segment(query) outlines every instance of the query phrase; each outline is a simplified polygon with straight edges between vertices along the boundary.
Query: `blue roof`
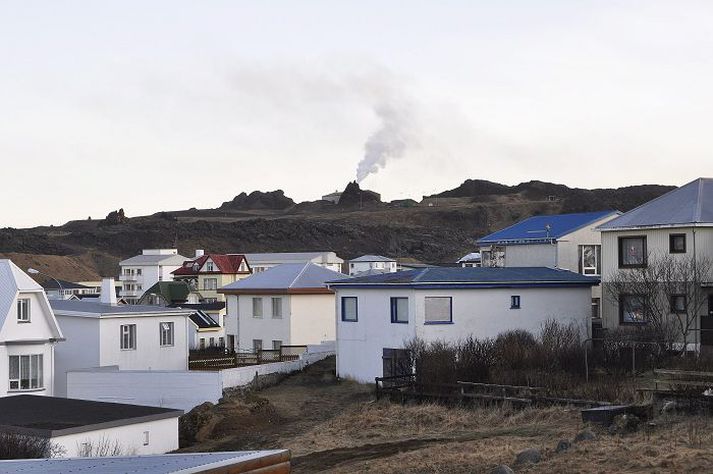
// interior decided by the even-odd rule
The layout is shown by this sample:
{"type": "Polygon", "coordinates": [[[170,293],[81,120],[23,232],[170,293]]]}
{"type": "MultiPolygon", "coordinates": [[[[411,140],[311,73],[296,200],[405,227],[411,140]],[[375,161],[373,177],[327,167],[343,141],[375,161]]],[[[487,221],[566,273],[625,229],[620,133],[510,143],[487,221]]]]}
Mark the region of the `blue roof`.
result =
{"type": "Polygon", "coordinates": [[[604,218],[618,213],[618,211],[609,210],[594,212],[535,216],[531,217],[479,239],[477,244],[514,244],[545,243],[554,241],[568,234],[604,218]]]}
{"type": "Polygon", "coordinates": [[[700,178],[646,203],[600,226],[599,230],[610,230],[655,227],[666,227],[708,225],[713,224],[713,178],[700,178]]]}
{"type": "Polygon", "coordinates": [[[544,267],[470,267],[466,268],[456,267],[430,267],[421,269],[352,278],[329,282],[330,287],[368,288],[381,287],[432,288],[473,288],[563,286],[593,286],[599,284],[599,279],[560,269],[544,267]]]}

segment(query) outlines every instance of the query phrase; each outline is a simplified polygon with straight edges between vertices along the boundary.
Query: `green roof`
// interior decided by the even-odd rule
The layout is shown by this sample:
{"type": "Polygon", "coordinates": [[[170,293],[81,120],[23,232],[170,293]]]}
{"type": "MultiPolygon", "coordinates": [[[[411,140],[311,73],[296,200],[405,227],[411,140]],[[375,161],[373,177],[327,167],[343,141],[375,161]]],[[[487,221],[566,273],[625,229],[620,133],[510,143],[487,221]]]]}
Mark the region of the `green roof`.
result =
{"type": "Polygon", "coordinates": [[[145,292],[141,298],[139,304],[145,303],[150,295],[155,295],[160,297],[165,300],[167,305],[186,302],[190,293],[190,286],[184,281],[159,281],[147,290],[145,292]]]}

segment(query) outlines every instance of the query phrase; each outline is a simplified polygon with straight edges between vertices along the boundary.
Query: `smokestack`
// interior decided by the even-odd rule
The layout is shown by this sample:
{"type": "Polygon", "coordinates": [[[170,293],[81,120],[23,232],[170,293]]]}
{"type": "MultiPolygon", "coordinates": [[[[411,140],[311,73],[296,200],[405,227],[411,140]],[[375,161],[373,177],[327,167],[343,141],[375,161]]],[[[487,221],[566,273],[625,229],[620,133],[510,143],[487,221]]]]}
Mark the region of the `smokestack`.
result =
{"type": "Polygon", "coordinates": [[[100,302],[104,304],[108,304],[113,306],[117,306],[117,301],[115,285],[115,280],[111,277],[101,279],[102,280],[100,296],[100,302]]]}
{"type": "Polygon", "coordinates": [[[204,250],[200,249],[196,249],[195,252],[195,258],[199,258],[203,256],[204,256],[205,253],[204,250]]]}

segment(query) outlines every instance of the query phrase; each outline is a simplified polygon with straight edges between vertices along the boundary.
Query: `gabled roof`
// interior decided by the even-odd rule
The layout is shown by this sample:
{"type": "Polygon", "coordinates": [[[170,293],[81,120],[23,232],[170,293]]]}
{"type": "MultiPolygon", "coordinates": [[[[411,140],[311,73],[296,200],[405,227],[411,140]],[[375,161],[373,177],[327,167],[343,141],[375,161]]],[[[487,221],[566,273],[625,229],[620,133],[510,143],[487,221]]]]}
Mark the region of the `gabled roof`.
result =
{"type": "Polygon", "coordinates": [[[191,291],[189,285],[184,281],[160,281],[155,284],[145,291],[138,303],[141,305],[147,303],[151,295],[155,295],[160,297],[169,305],[186,302],[191,291]]]}
{"type": "Polygon", "coordinates": [[[233,294],[238,293],[250,294],[257,291],[263,293],[271,292],[288,293],[329,292],[326,285],[327,281],[349,278],[348,276],[325,268],[313,263],[298,263],[296,264],[284,264],[273,267],[244,279],[230,284],[220,289],[220,292],[233,294]]]}
{"type": "Polygon", "coordinates": [[[609,216],[616,215],[618,211],[609,210],[593,212],[535,216],[531,217],[498,231],[481,238],[476,242],[480,245],[495,244],[531,244],[552,242],[564,236],[609,216]]]}
{"type": "Polygon", "coordinates": [[[319,263],[343,263],[343,259],[339,258],[334,252],[326,251],[328,252],[292,252],[270,253],[252,253],[244,254],[250,264],[273,264],[298,263],[308,262],[319,263]]]}
{"type": "Polygon", "coordinates": [[[236,254],[208,254],[195,259],[182,262],[182,266],[171,273],[177,276],[196,275],[200,273],[227,274],[250,273],[249,266],[244,255],[236,254]],[[203,268],[208,259],[212,261],[217,269],[211,272],[205,271],[203,268]],[[240,265],[245,261],[248,271],[240,271],[240,265]]]}
{"type": "Polygon", "coordinates": [[[55,338],[59,339],[63,338],[61,330],[51,309],[50,304],[42,287],[9,259],[0,259],[0,328],[2,328],[7,317],[13,309],[16,298],[20,292],[28,292],[37,293],[39,300],[49,316],[48,325],[52,328],[55,338]]]}
{"type": "Polygon", "coordinates": [[[186,259],[186,257],[179,255],[144,255],[142,254],[123,260],[118,264],[121,266],[146,266],[157,265],[180,266],[186,259]]]}
{"type": "Polygon", "coordinates": [[[652,227],[667,227],[705,225],[713,225],[713,178],[700,178],[648,202],[618,217],[599,226],[598,229],[603,231],[652,227]]]}
{"type": "Polygon", "coordinates": [[[430,289],[435,288],[486,288],[509,287],[540,287],[593,286],[599,284],[599,279],[564,270],[545,267],[508,267],[502,268],[480,267],[454,267],[448,268],[437,267],[362,277],[356,277],[348,279],[329,282],[329,286],[338,288],[343,287],[371,288],[388,287],[398,287],[430,289]]]}
{"type": "Polygon", "coordinates": [[[481,253],[479,252],[472,252],[460,258],[456,263],[477,262],[481,261],[481,253]]]}
{"type": "Polygon", "coordinates": [[[351,260],[349,262],[395,262],[396,260],[391,258],[379,255],[364,255],[351,260]]]}

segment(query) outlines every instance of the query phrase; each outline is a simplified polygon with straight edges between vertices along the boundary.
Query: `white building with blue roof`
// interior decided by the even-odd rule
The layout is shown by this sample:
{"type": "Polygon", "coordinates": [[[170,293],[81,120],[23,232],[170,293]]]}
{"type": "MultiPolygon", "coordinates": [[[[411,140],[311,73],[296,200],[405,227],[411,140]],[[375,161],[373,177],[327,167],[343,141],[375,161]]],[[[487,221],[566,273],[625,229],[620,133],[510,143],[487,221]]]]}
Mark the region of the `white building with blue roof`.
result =
{"type": "Polygon", "coordinates": [[[588,334],[591,311],[591,288],[599,283],[599,279],[564,270],[543,267],[519,268],[444,268],[432,267],[422,269],[332,281],[329,286],[336,294],[337,330],[337,376],[364,382],[373,382],[375,377],[397,375],[405,355],[404,349],[409,341],[418,338],[425,341],[454,341],[471,336],[478,338],[495,337],[505,331],[519,329],[539,334],[543,322],[553,319],[565,324],[573,324],[580,328],[583,335],[588,334]]]}
{"type": "MultiPolygon", "coordinates": [[[[653,259],[674,258],[713,261],[713,178],[699,178],[599,226],[602,237],[602,282],[606,292],[608,283],[620,272],[647,267],[653,259]]],[[[605,327],[638,326],[646,324],[646,313],[643,301],[634,295],[605,295],[603,309],[603,322],[605,327]]],[[[699,325],[704,318],[712,318],[707,326],[713,329],[713,274],[701,283],[701,294],[709,300],[702,310],[690,340],[699,341],[699,325]]],[[[685,308],[691,303],[684,300],[686,295],[675,295],[677,300],[671,302],[672,312],[678,308],[685,308]]],[[[708,344],[713,344],[713,333],[708,344]]]]}

